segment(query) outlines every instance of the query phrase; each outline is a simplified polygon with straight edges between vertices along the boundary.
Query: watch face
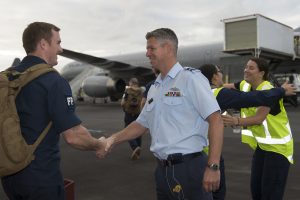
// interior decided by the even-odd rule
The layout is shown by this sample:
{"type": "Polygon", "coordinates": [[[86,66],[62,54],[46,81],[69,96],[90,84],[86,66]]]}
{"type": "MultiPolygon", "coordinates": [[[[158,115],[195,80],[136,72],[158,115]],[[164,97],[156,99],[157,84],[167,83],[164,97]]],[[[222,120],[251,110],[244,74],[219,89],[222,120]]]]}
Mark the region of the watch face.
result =
{"type": "Polygon", "coordinates": [[[219,170],[219,165],[217,164],[212,164],[207,166],[209,167],[209,168],[215,171],[219,170]]]}

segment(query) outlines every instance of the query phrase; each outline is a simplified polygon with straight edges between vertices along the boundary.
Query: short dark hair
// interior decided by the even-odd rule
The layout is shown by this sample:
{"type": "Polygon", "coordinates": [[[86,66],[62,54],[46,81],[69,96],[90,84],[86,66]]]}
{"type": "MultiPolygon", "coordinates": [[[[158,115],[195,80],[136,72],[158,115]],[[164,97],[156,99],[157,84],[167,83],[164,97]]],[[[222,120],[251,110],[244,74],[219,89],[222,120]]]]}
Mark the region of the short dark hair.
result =
{"type": "Polygon", "coordinates": [[[265,72],[263,76],[263,80],[268,80],[269,78],[269,69],[268,62],[264,59],[255,57],[251,57],[253,58],[248,59],[256,63],[259,69],[259,71],[263,71],[265,72]]]}
{"type": "Polygon", "coordinates": [[[129,82],[130,83],[134,85],[137,85],[138,87],[139,83],[139,82],[137,78],[134,77],[130,79],[129,82]]]}
{"type": "Polygon", "coordinates": [[[207,78],[210,84],[212,84],[212,81],[213,75],[218,73],[217,67],[215,65],[211,64],[206,64],[202,65],[199,69],[200,69],[202,74],[207,78]]]}
{"type": "Polygon", "coordinates": [[[38,43],[41,39],[45,39],[50,45],[51,41],[52,35],[52,30],[57,31],[57,32],[61,30],[56,26],[52,24],[44,22],[34,22],[30,24],[29,24],[25,30],[24,30],[22,38],[23,44],[23,46],[27,54],[32,52],[35,51],[38,43]]]}
{"type": "Polygon", "coordinates": [[[147,40],[153,37],[158,40],[168,40],[172,42],[174,47],[175,53],[175,55],[177,55],[178,45],[178,39],[174,31],[168,28],[160,28],[158,29],[157,29],[147,33],[145,37],[147,40]]]}

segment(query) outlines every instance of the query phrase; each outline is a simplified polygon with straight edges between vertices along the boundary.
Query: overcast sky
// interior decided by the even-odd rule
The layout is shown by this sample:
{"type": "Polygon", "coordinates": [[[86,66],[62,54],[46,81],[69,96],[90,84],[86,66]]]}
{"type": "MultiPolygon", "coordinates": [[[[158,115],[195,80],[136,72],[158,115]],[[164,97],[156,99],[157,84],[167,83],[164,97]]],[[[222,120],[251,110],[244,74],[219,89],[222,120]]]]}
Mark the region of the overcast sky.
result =
{"type": "MultiPolygon", "coordinates": [[[[15,57],[23,58],[25,55],[22,45],[21,39],[24,28],[30,23],[34,21],[44,21],[52,23],[61,28],[62,47],[103,57],[108,55],[123,54],[140,51],[145,51],[145,33],[160,27],[167,27],[171,28],[176,32],[179,39],[179,45],[201,44],[219,41],[223,41],[223,23],[219,20],[228,18],[258,13],[285,24],[293,28],[300,27],[300,5],[299,0],[196,0],[81,0],[0,0],[0,69],[10,65],[15,57]]],[[[71,61],[60,57],[59,62],[61,66],[71,61]]]]}

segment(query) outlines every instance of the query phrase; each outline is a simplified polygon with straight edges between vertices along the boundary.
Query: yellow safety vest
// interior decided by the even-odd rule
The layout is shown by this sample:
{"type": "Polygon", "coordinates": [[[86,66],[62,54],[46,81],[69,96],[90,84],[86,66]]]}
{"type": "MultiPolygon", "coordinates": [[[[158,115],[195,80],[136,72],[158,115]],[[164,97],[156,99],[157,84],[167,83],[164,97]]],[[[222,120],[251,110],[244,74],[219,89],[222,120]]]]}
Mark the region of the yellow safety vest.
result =
{"type": "MultiPolygon", "coordinates": [[[[281,112],[275,115],[268,114],[266,118],[261,125],[252,125],[254,126],[243,127],[241,134],[242,134],[242,142],[248,144],[252,149],[256,149],[257,145],[263,150],[278,153],[284,155],[288,159],[290,163],[293,163],[293,139],[291,130],[288,119],[287,114],[283,105],[283,99],[280,99],[279,102],[281,112]]],[[[241,117],[244,118],[256,115],[257,107],[252,107],[250,108],[245,108],[241,109],[241,117]]],[[[267,81],[263,81],[257,88],[257,90],[268,90],[274,87],[267,81]]],[[[250,91],[251,85],[244,80],[240,84],[240,90],[246,92],[250,91]]]]}

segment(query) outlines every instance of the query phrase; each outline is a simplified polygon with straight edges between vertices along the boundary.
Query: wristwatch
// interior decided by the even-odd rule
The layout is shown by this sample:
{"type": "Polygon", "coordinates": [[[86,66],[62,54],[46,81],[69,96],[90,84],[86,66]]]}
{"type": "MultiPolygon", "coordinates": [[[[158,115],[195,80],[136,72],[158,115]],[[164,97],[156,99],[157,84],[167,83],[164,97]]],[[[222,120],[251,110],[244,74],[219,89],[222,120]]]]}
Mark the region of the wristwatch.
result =
{"type": "Polygon", "coordinates": [[[207,167],[212,170],[214,171],[218,171],[220,168],[218,164],[214,163],[210,164],[207,164],[207,167]]]}

